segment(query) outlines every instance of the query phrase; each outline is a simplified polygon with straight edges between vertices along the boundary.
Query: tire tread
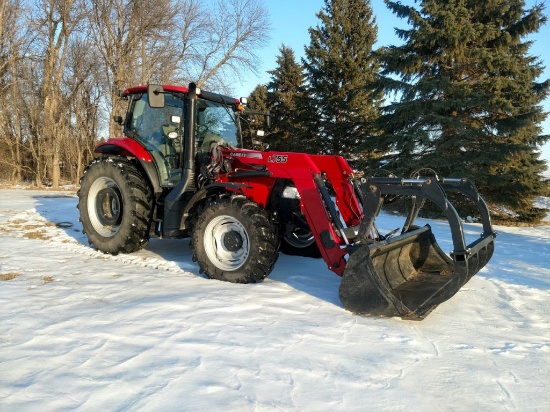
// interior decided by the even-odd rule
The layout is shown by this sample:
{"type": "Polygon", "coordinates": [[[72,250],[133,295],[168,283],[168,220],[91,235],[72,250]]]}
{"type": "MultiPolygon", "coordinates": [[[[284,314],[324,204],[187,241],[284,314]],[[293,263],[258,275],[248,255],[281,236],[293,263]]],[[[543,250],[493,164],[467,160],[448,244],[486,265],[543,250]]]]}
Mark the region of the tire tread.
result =
{"type": "Polygon", "coordinates": [[[260,282],[270,274],[278,257],[278,242],[273,225],[270,220],[267,212],[256,204],[242,196],[220,196],[207,203],[199,210],[195,225],[198,230],[194,230],[191,245],[193,252],[193,260],[199,263],[200,272],[211,278],[236,283],[253,283],[260,282]],[[257,243],[254,247],[262,251],[258,253],[250,248],[254,256],[239,269],[225,273],[207,259],[204,252],[201,248],[203,244],[201,228],[206,225],[211,215],[227,208],[239,210],[243,213],[243,218],[247,220],[255,231],[253,238],[257,238],[257,243]]]}

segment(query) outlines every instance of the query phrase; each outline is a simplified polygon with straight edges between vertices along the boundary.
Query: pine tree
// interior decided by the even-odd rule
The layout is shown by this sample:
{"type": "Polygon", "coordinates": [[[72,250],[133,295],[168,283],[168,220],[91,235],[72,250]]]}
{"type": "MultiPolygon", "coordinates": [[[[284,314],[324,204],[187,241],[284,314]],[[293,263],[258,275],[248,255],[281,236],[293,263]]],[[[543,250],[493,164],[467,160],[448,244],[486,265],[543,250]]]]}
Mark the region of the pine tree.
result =
{"type": "Polygon", "coordinates": [[[528,34],[536,32],[546,21],[541,4],[526,11],[522,0],[421,0],[419,10],[393,1],[385,0],[389,8],[399,17],[406,18],[413,27],[409,30],[395,30],[405,42],[402,46],[386,48],[383,52],[385,87],[395,92],[399,100],[387,106],[385,114],[380,119],[380,127],[384,129],[383,136],[372,142],[380,150],[389,152],[384,166],[400,174],[406,174],[422,168],[432,168],[441,175],[465,176],[473,178],[483,195],[491,201],[511,208],[524,222],[541,219],[541,213],[532,208],[534,197],[540,195],[544,189],[543,172],[546,166],[539,158],[539,148],[550,137],[542,135],[540,125],[546,116],[540,105],[549,93],[550,81],[536,82],[543,69],[539,58],[528,55],[530,43],[524,39],[528,34]]]}
{"type": "Polygon", "coordinates": [[[302,67],[296,61],[294,51],[283,44],[279,49],[280,54],[277,58],[277,67],[273,70],[268,72],[271,76],[270,82],[266,85],[268,92],[267,98],[268,104],[272,118],[272,129],[267,140],[271,144],[270,148],[274,150],[279,150],[292,151],[296,149],[301,139],[300,115],[299,110],[300,107],[299,100],[303,95],[305,78],[302,67]]]}
{"type": "Polygon", "coordinates": [[[310,37],[310,45],[306,47],[303,63],[307,76],[311,98],[309,102],[312,123],[310,133],[317,138],[317,152],[342,155],[350,160],[355,160],[361,158],[358,148],[366,140],[377,134],[372,124],[378,115],[383,96],[373,88],[379,68],[377,60],[373,55],[372,49],[377,37],[377,28],[369,0],[325,0],[325,7],[316,15],[320,20],[320,25],[309,29],[310,37]]]}
{"type": "Polygon", "coordinates": [[[268,112],[268,106],[267,97],[268,93],[267,88],[263,85],[259,84],[253,90],[248,98],[248,102],[247,107],[251,110],[262,112],[268,112]]]}
{"type": "Polygon", "coordinates": [[[262,113],[266,113],[269,111],[267,97],[268,93],[266,88],[264,85],[258,84],[254,89],[248,98],[247,106],[244,112],[241,116],[241,124],[244,147],[252,149],[260,149],[259,145],[255,144],[255,141],[261,140],[255,135],[258,130],[268,131],[263,129],[265,129],[266,123],[264,116],[250,115],[247,113],[252,111],[262,113]]]}

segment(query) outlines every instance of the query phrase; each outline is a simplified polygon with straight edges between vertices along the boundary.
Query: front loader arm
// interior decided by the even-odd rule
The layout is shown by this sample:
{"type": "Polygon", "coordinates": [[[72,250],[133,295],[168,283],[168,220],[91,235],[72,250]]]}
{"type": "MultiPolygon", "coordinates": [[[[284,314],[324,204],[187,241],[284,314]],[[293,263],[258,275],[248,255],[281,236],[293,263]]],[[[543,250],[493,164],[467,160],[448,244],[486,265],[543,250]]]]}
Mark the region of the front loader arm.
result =
{"type": "Polygon", "coordinates": [[[269,193],[266,187],[276,179],[287,179],[293,182],[300,196],[301,208],[321,253],[329,269],[341,276],[345,268],[345,257],[348,252],[345,247],[347,243],[343,230],[344,226],[358,225],[362,216],[362,212],[350,181],[352,170],[342,157],[334,156],[311,155],[296,153],[287,153],[236,151],[227,150],[224,155],[232,164],[232,172],[228,175],[230,180],[248,184],[248,188],[243,189],[245,195],[261,205],[267,205],[269,193]],[[263,171],[253,171],[261,166],[265,167],[263,171]],[[325,182],[330,182],[330,190],[326,187],[325,182]]]}

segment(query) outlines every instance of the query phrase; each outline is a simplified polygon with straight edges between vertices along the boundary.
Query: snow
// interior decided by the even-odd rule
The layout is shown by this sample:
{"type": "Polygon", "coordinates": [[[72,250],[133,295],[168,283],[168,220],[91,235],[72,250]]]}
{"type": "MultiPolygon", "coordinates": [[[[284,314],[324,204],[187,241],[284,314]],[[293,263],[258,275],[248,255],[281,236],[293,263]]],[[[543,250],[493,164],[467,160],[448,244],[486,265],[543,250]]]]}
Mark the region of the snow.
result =
{"type": "MultiPolygon", "coordinates": [[[[74,193],[0,189],[0,291],[0,411],[87,410],[349,411],[550,410],[550,396],[547,387],[550,375],[550,227],[497,227],[496,253],[490,263],[453,298],[437,307],[423,322],[356,316],[343,309],[338,298],[339,279],[319,260],[281,255],[272,274],[262,284],[238,285],[203,278],[192,260],[187,240],[152,240],[145,250],[129,255],[107,256],[90,248],[81,232],[74,193]]],[[[446,223],[431,221],[432,227],[444,250],[452,248],[446,223]]],[[[378,226],[386,232],[400,226],[401,218],[382,214],[378,226]]],[[[478,236],[481,231],[479,224],[464,224],[468,237],[478,236]]]]}

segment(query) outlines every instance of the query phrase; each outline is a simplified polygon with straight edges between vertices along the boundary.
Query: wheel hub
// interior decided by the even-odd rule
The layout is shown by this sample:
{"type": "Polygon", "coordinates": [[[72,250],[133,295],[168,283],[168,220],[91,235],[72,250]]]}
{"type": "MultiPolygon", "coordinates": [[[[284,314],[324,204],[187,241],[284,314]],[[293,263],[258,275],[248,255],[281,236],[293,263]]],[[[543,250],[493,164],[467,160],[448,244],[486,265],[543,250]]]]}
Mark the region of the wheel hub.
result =
{"type": "Polygon", "coordinates": [[[121,204],[120,193],[117,187],[108,187],[100,190],[98,193],[96,202],[98,218],[105,226],[112,226],[120,223],[121,215],[121,204]]]}
{"type": "Polygon", "coordinates": [[[243,244],[243,239],[242,237],[237,231],[231,230],[223,236],[223,242],[224,246],[227,250],[231,252],[235,252],[242,248],[243,244]]]}
{"type": "Polygon", "coordinates": [[[89,214],[90,222],[97,233],[101,236],[108,238],[114,236],[119,230],[123,217],[123,198],[119,187],[110,177],[100,177],[95,180],[91,186],[87,198],[87,209],[89,214]]]}
{"type": "Polygon", "coordinates": [[[238,269],[245,264],[250,253],[250,240],[247,232],[243,224],[237,219],[231,216],[226,215],[222,215],[214,218],[209,222],[205,230],[204,237],[204,245],[205,251],[209,258],[220,270],[227,271],[233,271],[238,269]]]}

